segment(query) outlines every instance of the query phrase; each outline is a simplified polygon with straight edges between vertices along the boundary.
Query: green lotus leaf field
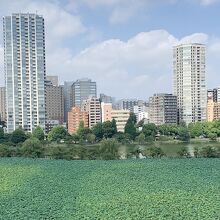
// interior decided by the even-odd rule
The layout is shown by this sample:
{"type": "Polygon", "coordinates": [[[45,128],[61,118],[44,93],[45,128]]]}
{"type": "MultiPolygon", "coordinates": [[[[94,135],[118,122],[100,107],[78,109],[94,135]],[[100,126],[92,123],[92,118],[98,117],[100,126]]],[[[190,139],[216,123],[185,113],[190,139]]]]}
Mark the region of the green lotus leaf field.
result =
{"type": "Polygon", "coordinates": [[[57,160],[35,159],[11,158],[0,158],[0,219],[9,220],[13,220],[20,219],[24,220],[57,219],[98,219],[102,220],[113,219],[141,219],[171,219],[175,220],[182,219],[211,220],[220,219],[220,159],[155,159],[135,160],[101,161],[73,161],[57,160]]]}

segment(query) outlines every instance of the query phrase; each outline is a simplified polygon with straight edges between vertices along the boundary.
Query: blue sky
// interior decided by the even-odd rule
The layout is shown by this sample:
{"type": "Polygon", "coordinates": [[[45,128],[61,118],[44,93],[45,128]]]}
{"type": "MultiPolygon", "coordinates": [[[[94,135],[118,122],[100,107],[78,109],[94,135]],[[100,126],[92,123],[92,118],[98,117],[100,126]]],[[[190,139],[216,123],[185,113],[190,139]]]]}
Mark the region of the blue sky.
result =
{"type": "MultiPolygon", "coordinates": [[[[220,17],[219,13],[220,9],[220,0],[18,0],[0,0],[0,16],[9,15],[14,12],[37,12],[45,17],[46,31],[46,53],[47,75],[58,75],[61,83],[64,81],[73,81],[79,78],[87,77],[97,81],[98,91],[119,98],[135,98],[148,99],[149,96],[157,92],[172,92],[172,46],[179,43],[185,43],[192,42],[205,43],[207,46],[207,85],[209,88],[219,86],[220,84],[219,68],[220,56],[220,17]]],[[[0,84],[4,84],[3,61],[2,34],[0,34],[0,84]]]]}

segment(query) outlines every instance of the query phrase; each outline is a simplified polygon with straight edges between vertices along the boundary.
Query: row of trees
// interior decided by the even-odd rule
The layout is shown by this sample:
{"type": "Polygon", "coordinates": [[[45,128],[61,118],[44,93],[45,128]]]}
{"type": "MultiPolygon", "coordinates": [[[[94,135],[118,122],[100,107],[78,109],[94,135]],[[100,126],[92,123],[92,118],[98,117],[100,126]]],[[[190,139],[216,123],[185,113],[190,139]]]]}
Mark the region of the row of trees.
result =
{"type": "MultiPolygon", "coordinates": [[[[157,139],[163,140],[162,136],[163,137],[168,137],[172,139],[177,139],[183,141],[188,141],[192,138],[199,137],[204,137],[209,138],[212,140],[216,140],[217,137],[220,137],[220,120],[212,122],[202,122],[192,123],[187,126],[185,124],[175,125],[164,124],[164,125],[157,126],[151,123],[143,125],[140,132],[138,128],[141,123],[137,124],[135,115],[132,112],[125,126],[125,132],[117,132],[116,120],[114,120],[96,124],[92,129],[85,128],[83,122],[81,122],[79,128],[75,134],[69,135],[65,128],[61,126],[54,127],[49,133],[47,137],[47,141],[52,142],[58,142],[63,141],[69,143],[77,143],[82,144],[86,143],[93,144],[99,142],[104,139],[115,138],[118,142],[123,143],[129,143],[135,141],[139,143],[139,144],[143,144],[147,141],[153,141],[157,139]]],[[[3,128],[0,128],[0,143],[6,143],[10,144],[15,145],[22,143],[27,139],[36,138],[41,141],[45,140],[45,136],[43,130],[39,127],[37,127],[32,134],[25,133],[21,128],[17,129],[11,134],[5,134],[3,128]]]]}
{"type": "Polygon", "coordinates": [[[38,139],[34,137],[30,137],[23,142],[15,146],[8,146],[4,144],[0,144],[0,157],[24,157],[39,158],[62,159],[75,160],[73,159],[90,160],[110,160],[119,159],[120,156],[118,150],[119,146],[118,142],[114,139],[110,139],[102,140],[99,145],[96,145],[92,147],[82,146],[76,146],[64,144],[60,145],[48,145],[38,139]]]}

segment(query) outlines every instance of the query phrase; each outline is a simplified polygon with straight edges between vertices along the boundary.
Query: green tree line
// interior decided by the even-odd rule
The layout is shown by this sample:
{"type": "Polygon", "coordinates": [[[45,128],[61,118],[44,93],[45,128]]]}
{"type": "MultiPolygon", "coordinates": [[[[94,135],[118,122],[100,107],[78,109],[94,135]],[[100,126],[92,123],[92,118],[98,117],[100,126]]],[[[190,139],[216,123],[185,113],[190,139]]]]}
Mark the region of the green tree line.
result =
{"type": "MultiPolygon", "coordinates": [[[[103,159],[110,158],[108,159],[119,158],[117,150],[118,146],[124,144],[130,144],[135,143],[140,144],[144,144],[148,142],[170,140],[177,140],[187,142],[192,138],[208,138],[214,142],[220,135],[220,121],[208,122],[202,122],[192,123],[187,126],[183,123],[179,125],[173,125],[166,124],[158,126],[152,123],[147,124],[137,123],[135,115],[132,112],[125,126],[125,132],[118,132],[115,120],[105,122],[96,124],[92,129],[86,128],[82,121],[76,133],[72,135],[69,134],[63,126],[54,127],[46,137],[41,127],[37,127],[32,134],[26,133],[21,128],[17,129],[11,134],[4,133],[3,128],[0,128],[0,156],[19,156],[42,157],[47,157],[58,158],[63,157],[60,155],[71,155],[70,159],[78,158],[103,159]],[[66,146],[75,146],[75,149],[68,149],[68,153],[66,146]],[[143,129],[139,129],[141,125],[143,129]]],[[[194,155],[196,156],[211,157],[218,156],[219,152],[209,146],[208,148],[199,151],[195,151],[194,155]]],[[[150,149],[150,153],[146,156],[153,156],[159,154],[160,156],[164,156],[164,152],[160,152],[160,149],[150,149]]],[[[188,155],[186,148],[179,152],[179,155],[184,157],[188,155]]]]}

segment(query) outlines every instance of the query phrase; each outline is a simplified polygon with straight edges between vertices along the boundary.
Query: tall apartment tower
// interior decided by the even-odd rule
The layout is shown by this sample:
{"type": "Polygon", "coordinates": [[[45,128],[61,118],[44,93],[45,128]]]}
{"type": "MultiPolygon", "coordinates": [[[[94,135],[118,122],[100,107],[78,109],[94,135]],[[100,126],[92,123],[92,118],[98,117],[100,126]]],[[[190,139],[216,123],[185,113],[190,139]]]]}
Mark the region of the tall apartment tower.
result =
{"type": "Polygon", "coordinates": [[[5,121],[6,119],[6,105],[5,107],[6,102],[5,95],[5,87],[0,87],[0,121],[5,121]]]}
{"type": "Polygon", "coordinates": [[[157,125],[168,124],[177,124],[177,97],[171,94],[154,94],[154,96],[150,97],[149,100],[149,119],[150,123],[153,123],[157,125]]]}
{"type": "Polygon", "coordinates": [[[72,88],[73,100],[72,102],[73,106],[77,106],[81,107],[84,100],[88,99],[90,97],[97,97],[97,95],[96,82],[92,82],[92,80],[86,78],[84,79],[80,79],[73,83],[72,88]]]}
{"type": "Polygon", "coordinates": [[[45,49],[45,43],[44,20],[42,16],[35,14],[31,14],[13,14],[10,16],[3,17],[4,48],[4,68],[5,74],[6,96],[7,127],[7,132],[13,132],[16,128],[21,127],[25,129],[26,131],[31,132],[38,126],[45,128],[45,49]]]}
{"type": "Polygon", "coordinates": [[[178,113],[179,122],[183,121],[187,124],[192,123],[190,122],[205,121],[206,119],[207,97],[206,80],[205,76],[206,72],[206,62],[205,53],[206,49],[204,44],[184,44],[173,47],[173,69],[174,73],[173,84],[174,93],[177,97],[178,113]]]}

